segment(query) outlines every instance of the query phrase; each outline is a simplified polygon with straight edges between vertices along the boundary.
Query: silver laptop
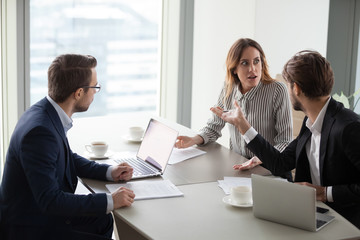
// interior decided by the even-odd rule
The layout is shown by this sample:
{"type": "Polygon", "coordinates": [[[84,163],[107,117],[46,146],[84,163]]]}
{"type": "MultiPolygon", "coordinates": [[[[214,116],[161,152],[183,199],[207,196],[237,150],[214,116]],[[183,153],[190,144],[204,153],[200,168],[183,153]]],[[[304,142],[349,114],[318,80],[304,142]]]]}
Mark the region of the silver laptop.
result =
{"type": "Polygon", "coordinates": [[[142,142],[138,150],[136,156],[122,157],[117,159],[113,159],[115,165],[123,162],[126,162],[132,166],[134,170],[132,179],[151,177],[162,175],[166,167],[171,154],[179,132],[173,129],[154,119],[150,119],[148,126],[144,134],[142,142]]]}
{"type": "Polygon", "coordinates": [[[334,219],[334,217],[326,214],[318,213],[316,210],[316,190],[313,188],[292,183],[269,177],[266,177],[252,174],[253,211],[255,217],[283,224],[299,228],[310,231],[318,231],[334,219]]]}

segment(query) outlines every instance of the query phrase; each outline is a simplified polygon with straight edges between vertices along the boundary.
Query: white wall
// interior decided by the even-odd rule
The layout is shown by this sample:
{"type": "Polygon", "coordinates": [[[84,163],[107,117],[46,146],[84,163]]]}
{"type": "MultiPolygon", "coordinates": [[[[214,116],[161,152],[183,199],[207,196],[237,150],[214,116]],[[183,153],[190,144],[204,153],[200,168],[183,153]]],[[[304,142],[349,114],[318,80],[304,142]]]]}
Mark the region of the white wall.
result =
{"type": "Polygon", "coordinates": [[[316,50],[326,57],[329,5],[329,0],[256,0],[256,6],[255,29],[255,40],[259,42],[265,52],[268,62],[271,76],[275,77],[276,73],[281,73],[284,65],[293,55],[299,51],[307,49],[316,50]]]}
{"type": "MultiPolygon", "coordinates": [[[[215,105],[225,78],[225,62],[228,51],[236,39],[243,37],[253,37],[255,29],[255,1],[243,0],[195,0],[194,13],[194,29],[193,62],[192,113],[191,129],[198,130],[205,126],[207,119],[211,116],[210,107],[215,105]]],[[[221,141],[224,146],[228,144],[227,127],[221,141]]]]}
{"type": "MultiPolygon", "coordinates": [[[[327,35],[329,4],[329,0],[228,0],[195,0],[194,13],[193,79],[192,100],[192,115],[191,128],[196,131],[203,127],[211,114],[209,108],[215,104],[225,78],[225,61],[227,53],[232,44],[239,38],[246,37],[252,38],[259,42],[264,49],[270,68],[270,73],[274,78],[277,73],[281,73],[284,63],[294,54],[300,50],[307,49],[315,49],[325,56],[327,44],[327,35]]],[[[223,137],[217,141],[228,147],[227,127],[223,133],[223,137]]]]}

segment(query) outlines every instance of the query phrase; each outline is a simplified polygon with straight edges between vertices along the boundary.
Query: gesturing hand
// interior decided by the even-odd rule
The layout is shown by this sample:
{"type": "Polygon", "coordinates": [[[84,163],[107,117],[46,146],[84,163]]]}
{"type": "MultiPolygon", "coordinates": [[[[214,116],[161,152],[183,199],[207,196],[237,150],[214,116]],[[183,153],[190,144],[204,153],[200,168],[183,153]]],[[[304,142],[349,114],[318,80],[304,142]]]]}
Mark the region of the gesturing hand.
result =
{"type": "Polygon", "coordinates": [[[186,148],[190,147],[194,145],[198,145],[203,143],[204,142],[203,138],[199,135],[197,135],[193,137],[183,136],[178,136],[177,141],[175,144],[175,147],[178,148],[186,148]]]}
{"type": "Polygon", "coordinates": [[[258,165],[262,163],[261,160],[260,160],[255,156],[253,157],[249,160],[242,164],[238,164],[233,166],[233,169],[236,170],[248,170],[253,168],[258,165]]]}
{"type": "Polygon", "coordinates": [[[219,117],[225,121],[233,125],[239,130],[241,134],[245,134],[246,131],[251,127],[250,125],[244,116],[244,115],[240,107],[236,101],[234,101],[234,109],[230,111],[226,112],[221,108],[219,107],[214,107],[210,108],[211,111],[219,117]]]}

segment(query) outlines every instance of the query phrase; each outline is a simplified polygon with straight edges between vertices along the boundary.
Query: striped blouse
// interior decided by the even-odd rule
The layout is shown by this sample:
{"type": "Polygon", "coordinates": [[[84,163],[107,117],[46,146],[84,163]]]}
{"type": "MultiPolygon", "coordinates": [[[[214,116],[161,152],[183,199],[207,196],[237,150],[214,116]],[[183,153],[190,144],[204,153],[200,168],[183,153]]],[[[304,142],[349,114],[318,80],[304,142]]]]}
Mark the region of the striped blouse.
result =
{"type": "MultiPolygon", "coordinates": [[[[288,144],[292,141],[293,132],[292,131],[292,118],[289,97],[286,86],[282,83],[275,81],[269,84],[260,83],[245,94],[241,93],[238,87],[234,88],[224,104],[224,99],[226,92],[226,87],[223,88],[218,99],[217,105],[225,110],[229,110],[233,108],[234,100],[238,101],[239,105],[248,121],[266,140],[280,151],[284,150],[288,144]]],[[[211,118],[207,121],[207,126],[201,129],[199,134],[204,140],[204,144],[215,141],[222,136],[221,131],[227,122],[213,114],[211,118]]],[[[230,135],[230,148],[236,152],[247,158],[251,158],[254,154],[246,148],[246,144],[243,137],[237,129],[232,124],[228,124],[230,135]]]]}

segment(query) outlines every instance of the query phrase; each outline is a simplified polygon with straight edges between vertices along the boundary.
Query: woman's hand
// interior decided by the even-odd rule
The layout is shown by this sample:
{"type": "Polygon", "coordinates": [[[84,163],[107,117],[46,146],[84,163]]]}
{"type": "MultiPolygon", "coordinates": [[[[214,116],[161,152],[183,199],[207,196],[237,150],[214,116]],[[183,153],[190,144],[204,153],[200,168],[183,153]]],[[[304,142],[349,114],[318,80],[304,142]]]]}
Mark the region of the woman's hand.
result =
{"type": "Polygon", "coordinates": [[[175,144],[175,147],[178,148],[186,148],[190,147],[194,145],[199,145],[203,143],[204,142],[203,138],[199,135],[197,135],[193,137],[183,136],[178,136],[177,140],[175,144]]]}

